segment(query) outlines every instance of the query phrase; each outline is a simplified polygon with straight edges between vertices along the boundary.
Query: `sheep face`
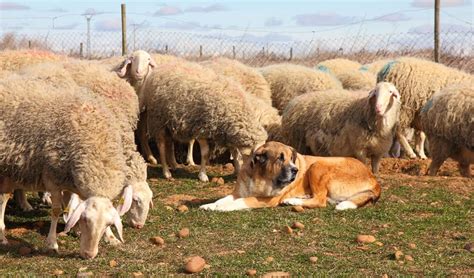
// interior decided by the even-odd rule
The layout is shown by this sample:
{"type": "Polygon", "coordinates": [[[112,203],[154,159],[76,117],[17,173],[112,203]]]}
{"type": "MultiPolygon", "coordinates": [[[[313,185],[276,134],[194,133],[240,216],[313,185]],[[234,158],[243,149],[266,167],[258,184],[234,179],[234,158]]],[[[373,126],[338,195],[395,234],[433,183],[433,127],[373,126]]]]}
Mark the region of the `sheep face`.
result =
{"type": "Polygon", "coordinates": [[[143,227],[146,221],[150,207],[154,206],[153,205],[152,200],[153,194],[149,187],[148,182],[142,182],[135,184],[134,188],[133,199],[131,207],[128,213],[128,221],[129,225],[135,228],[139,229],[143,227]]]}
{"type": "Polygon", "coordinates": [[[109,199],[101,197],[91,197],[79,205],[75,210],[67,222],[65,232],[68,232],[78,221],[81,233],[80,252],[81,257],[85,259],[91,259],[95,258],[98,252],[98,245],[100,240],[104,233],[106,228],[111,225],[115,225],[120,239],[123,243],[122,230],[122,223],[118,211],[113,207],[112,203],[109,199]]]}
{"type": "Polygon", "coordinates": [[[140,81],[144,79],[152,68],[157,67],[155,62],[150,55],[150,54],[143,50],[139,50],[132,53],[122,64],[117,72],[119,76],[123,78],[127,76],[135,81],[140,81]]]}
{"type": "Polygon", "coordinates": [[[369,94],[368,99],[370,105],[377,115],[383,117],[387,111],[389,111],[392,106],[397,102],[400,103],[400,95],[398,91],[395,86],[391,83],[387,82],[379,82],[376,86],[369,94]]]}

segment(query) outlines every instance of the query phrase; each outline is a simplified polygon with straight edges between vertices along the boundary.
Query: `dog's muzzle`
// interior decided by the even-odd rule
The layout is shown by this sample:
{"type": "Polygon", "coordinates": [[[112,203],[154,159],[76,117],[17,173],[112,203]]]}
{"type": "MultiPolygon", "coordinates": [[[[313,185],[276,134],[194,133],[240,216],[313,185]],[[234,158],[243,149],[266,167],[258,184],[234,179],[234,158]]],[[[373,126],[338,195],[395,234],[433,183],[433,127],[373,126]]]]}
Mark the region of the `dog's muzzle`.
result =
{"type": "Polygon", "coordinates": [[[287,186],[295,180],[298,172],[298,168],[294,165],[290,164],[289,166],[285,167],[285,168],[278,177],[276,181],[276,186],[281,187],[287,186]]]}

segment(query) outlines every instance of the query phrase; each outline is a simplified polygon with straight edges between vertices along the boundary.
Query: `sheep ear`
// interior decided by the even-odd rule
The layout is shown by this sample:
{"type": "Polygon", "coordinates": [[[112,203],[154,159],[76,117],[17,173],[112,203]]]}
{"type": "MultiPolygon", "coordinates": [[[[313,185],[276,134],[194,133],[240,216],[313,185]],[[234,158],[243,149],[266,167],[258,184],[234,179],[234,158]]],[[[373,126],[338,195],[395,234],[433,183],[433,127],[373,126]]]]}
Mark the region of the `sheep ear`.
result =
{"type": "Polygon", "coordinates": [[[116,227],[119,239],[122,243],[124,243],[123,234],[123,226],[118,211],[116,211],[114,212],[113,225],[116,227]]]}
{"type": "Polygon", "coordinates": [[[117,210],[120,216],[123,216],[131,207],[131,206],[133,199],[133,190],[130,184],[124,188],[122,198],[121,196],[120,202],[117,208],[117,210]]]}
{"type": "Polygon", "coordinates": [[[79,220],[82,214],[85,210],[86,206],[86,202],[81,202],[74,211],[66,224],[66,226],[64,232],[67,233],[74,227],[79,220]]]}
{"type": "Polygon", "coordinates": [[[371,97],[375,96],[376,92],[376,89],[374,89],[370,91],[368,95],[368,99],[373,98],[371,97]]]}
{"type": "Polygon", "coordinates": [[[157,65],[153,58],[150,58],[150,60],[149,65],[153,68],[157,67],[157,65]]]}
{"type": "Polygon", "coordinates": [[[401,97],[399,92],[397,91],[399,90],[394,90],[390,92],[394,98],[398,101],[400,101],[401,97]]]}
{"type": "Polygon", "coordinates": [[[128,57],[121,65],[117,70],[116,72],[117,74],[120,78],[124,78],[127,74],[127,72],[131,63],[132,63],[131,57],[128,57]]]}
{"type": "Polygon", "coordinates": [[[72,212],[75,211],[82,201],[78,195],[74,193],[73,193],[70,198],[70,200],[67,206],[64,210],[63,214],[63,218],[66,223],[68,222],[72,215],[72,212]]]}

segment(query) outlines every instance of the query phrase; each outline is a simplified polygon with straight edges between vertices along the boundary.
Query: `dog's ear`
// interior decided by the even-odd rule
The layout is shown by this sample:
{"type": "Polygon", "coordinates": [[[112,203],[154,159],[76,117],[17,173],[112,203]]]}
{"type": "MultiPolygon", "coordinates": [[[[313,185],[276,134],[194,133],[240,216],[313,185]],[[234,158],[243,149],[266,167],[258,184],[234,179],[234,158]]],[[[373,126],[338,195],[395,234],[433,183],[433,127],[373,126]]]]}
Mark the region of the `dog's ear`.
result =
{"type": "Polygon", "coordinates": [[[291,148],[292,154],[291,159],[294,164],[296,161],[297,156],[297,152],[292,146],[291,148]]]}
{"type": "Polygon", "coordinates": [[[253,156],[252,160],[250,164],[250,165],[252,168],[257,164],[264,164],[267,160],[268,158],[266,153],[264,152],[260,153],[254,153],[253,156]]]}

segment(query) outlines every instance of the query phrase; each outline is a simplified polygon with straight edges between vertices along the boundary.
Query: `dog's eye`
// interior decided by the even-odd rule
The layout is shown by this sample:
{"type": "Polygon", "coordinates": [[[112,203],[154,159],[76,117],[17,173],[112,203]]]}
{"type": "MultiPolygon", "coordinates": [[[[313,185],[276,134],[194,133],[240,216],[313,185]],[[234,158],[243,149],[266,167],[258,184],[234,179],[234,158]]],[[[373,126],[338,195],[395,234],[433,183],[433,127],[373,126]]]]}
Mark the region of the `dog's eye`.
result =
{"type": "Polygon", "coordinates": [[[278,159],[283,162],[285,159],[284,155],[285,154],[281,153],[278,159]]]}

